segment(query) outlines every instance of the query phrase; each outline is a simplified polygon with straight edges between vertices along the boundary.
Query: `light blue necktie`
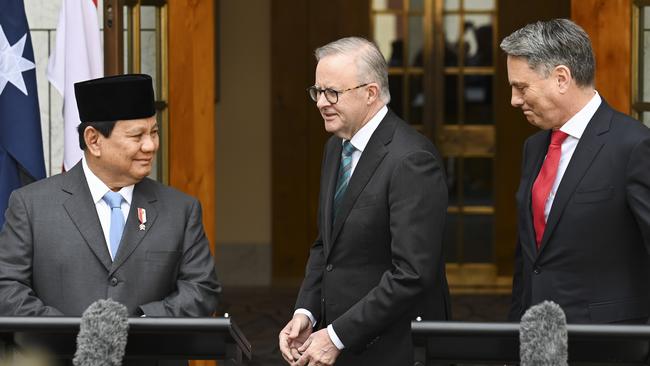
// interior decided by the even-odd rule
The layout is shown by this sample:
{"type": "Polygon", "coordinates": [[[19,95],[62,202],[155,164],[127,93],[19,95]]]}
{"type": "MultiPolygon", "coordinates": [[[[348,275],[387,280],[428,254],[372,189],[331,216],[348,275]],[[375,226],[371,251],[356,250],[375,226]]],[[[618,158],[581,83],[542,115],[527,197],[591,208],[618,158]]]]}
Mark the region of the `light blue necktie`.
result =
{"type": "Polygon", "coordinates": [[[336,216],[338,210],[343,197],[348,185],[352,172],[352,155],[357,149],[351,144],[349,140],[343,141],[343,147],[341,155],[341,160],[338,177],[336,189],[334,197],[334,216],[336,216]]]}
{"type": "Polygon", "coordinates": [[[109,233],[110,248],[113,255],[113,260],[117,255],[117,251],[118,251],[123,230],[125,223],[124,217],[121,208],[121,204],[123,197],[119,193],[110,191],[103,196],[103,200],[108,204],[111,209],[111,217],[109,233]]]}

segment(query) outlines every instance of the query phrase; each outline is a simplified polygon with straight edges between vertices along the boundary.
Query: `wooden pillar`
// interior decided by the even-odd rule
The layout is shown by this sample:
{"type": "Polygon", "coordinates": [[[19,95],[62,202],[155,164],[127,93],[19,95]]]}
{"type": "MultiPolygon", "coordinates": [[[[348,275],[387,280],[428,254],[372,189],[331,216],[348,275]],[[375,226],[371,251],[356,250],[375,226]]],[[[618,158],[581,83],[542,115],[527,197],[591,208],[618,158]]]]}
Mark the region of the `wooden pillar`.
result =
{"type": "Polygon", "coordinates": [[[631,102],[632,28],[632,7],[631,0],[573,0],[571,6],[571,18],[585,30],[590,36],[596,59],[596,78],[595,82],[596,88],[603,98],[614,108],[624,113],[631,113],[631,102]]]}
{"type": "Polygon", "coordinates": [[[215,226],[214,220],[215,204],[215,88],[215,70],[214,35],[215,16],[213,0],[174,0],[168,2],[169,10],[169,179],[170,185],[199,199],[203,209],[203,221],[207,236],[211,244],[211,249],[214,254],[215,226]]]}
{"type": "MultiPolygon", "coordinates": [[[[210,249],[214,255],[215,225],[215,133],[215,61],[214,38],[215,16],[213,0],[174,0],[168,2],[169,12],[169,178],[170,185],[199,199],[202,205],[204,227],[210,243],[210,249]]],[[[215,365],[214,361],[192,361],[191,366],[202,366],[215,365]]]]}

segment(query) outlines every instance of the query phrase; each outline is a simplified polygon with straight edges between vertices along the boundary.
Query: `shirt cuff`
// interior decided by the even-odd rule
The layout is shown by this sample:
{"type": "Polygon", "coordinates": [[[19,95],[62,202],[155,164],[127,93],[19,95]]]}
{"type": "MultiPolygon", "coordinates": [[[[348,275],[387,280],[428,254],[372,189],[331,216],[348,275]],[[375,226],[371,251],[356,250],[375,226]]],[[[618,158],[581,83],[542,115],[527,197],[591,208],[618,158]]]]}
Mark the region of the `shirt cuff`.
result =
{"type": "Polygon", "coordinates": [[[327,326],[327,331],[331,341],[336,346],[338,350],[343,350],[345,347],[335,332],[333,328],[332,324],[331,324],[327,326]]]}
{"type": "Polygon", "coordinates": [[[316,320],[312,314],[309,310],[302,308],[298,308],[300,309],[296,309],[294,313],[294,317],[297,314],[301,314],[306,315],[309,319],[312,325],[312,328],[316,326],[316,320]]]}

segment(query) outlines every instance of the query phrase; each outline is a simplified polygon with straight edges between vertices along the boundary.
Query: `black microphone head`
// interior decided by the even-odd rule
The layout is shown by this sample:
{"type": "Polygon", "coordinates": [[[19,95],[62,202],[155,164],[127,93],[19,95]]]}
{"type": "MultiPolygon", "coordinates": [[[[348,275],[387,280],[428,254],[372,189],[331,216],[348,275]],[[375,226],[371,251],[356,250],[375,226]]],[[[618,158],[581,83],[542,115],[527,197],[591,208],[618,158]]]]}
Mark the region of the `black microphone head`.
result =
{"type": "Polygon", "coordinates": [[[520,362],[521,366],[543,366],[545,365],[564,366],[568,365],[567,361],[568,357],[568,340],[565,314],[559,305],[553,302],[545,301],[537,305],[531,307],[526,311],[521,320],[520,327],[520,362]]]}
{"type": "Polygon", "coordinates": [[[110,299],[100,299],[91,304],[84,312],[81,319],[80,330],[77,339],[77,349],[73,361],[74,366],[121,366],[124,355],[128,334],[128,311],[125,306],[110,299]]]}

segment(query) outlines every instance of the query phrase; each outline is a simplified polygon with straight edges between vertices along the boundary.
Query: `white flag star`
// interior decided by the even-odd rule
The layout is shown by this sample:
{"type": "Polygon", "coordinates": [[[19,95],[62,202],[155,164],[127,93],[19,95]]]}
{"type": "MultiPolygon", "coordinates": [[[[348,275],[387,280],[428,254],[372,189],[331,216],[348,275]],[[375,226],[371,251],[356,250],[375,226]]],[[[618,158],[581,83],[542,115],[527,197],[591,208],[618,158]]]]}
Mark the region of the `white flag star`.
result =
{"type": "Polygon", "coordinates": [[[26,34],[17,42],[12,47],[6,37],[1,25],[0,26],[0,95],[2,94],[7,83],[11,83],[22,92],[26,95],[28,95],[26,86],[22,74],[22,72],[30,70],[35,68],[35,64],[27,59],[22,57],[26,40],[26,34]]]}

